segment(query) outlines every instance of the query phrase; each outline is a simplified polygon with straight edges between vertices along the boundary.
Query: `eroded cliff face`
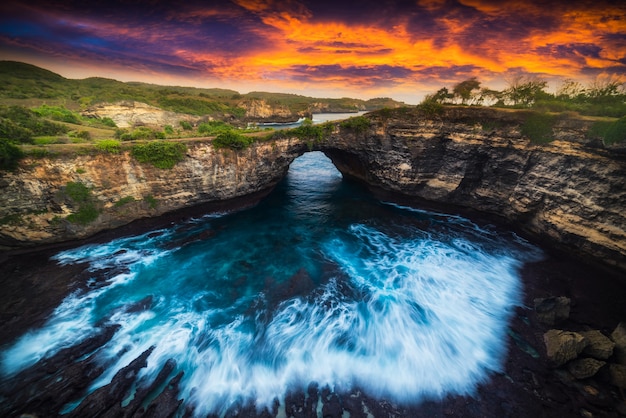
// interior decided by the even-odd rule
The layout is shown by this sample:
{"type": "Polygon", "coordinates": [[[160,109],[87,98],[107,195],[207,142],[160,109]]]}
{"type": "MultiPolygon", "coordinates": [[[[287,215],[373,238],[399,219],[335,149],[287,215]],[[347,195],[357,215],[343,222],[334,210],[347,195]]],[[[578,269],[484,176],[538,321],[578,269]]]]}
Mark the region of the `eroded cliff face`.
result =
{"type": "Polygon", "coordinates": [[[259,143],[243,151],[215,150],[209,142],[192,142],[188,144],[186,158],[171,169],[165,170],[137,162],[126,152],[118,155],[106,154],[62,156],[52,159],[25,159],[17,172],[4,173],[0,179],[0,217],[3,221],[0,227],[0,247],[7,248],[32,246],[82,238],[103,230],[115,228],[141,218],[158,216],[171,211],[209,202],[222,202],[236,198],[269,192],[285,175],[291,161],[303,152],[303,143],[285,139],[271,143],[259,143]],[[91,190],[90,198],[100,213],[95,220],[84,224],[69,221],[67,217],[80,211],[80,203],[70,197],[66,190],[68,182],[81,183],[91,190]]]}
{"type": "Polygon", "coordinates": [[[604,148],[600,142],[586,139],[585,134],[592,122],[564,119],[557,122],[553,131],[555,140],[549,144],[535,145],[520,134],[521,114],[491,109],[461,109],[449,108],[441,116],[421,117],[418,112],[409,112],[405,117],[386,120],[377,117],[368,133],[335,135],[323,148],[341,171],[377,188],[402,195],[468,208],[503,217],[528,232],[549,240],[567,250],[592,256],[626,271],[626,160],[624,155],[604,148]]]}
{"type": "Polygon", "coordinates": [[[136,162],[129,154],[61,157],[53,159],[25,160],[15,173],[2,173],[0,184],[0,245],[5,248],[37,245],[85,237],[102,230],[118,227],[139,218],[148,217],[207,202],[216,202],[270,191],[284,175],[293,159],[312,148],[325,152],[342,172],[387,193],[467,208],[501,217],[530,233],[550,240],[566,250],[591,256],[626,271],[626,154],[605,149],[601,142],[584,138],[592,122],[576,119],[559,119],[553,130],[555,141],[537,146],[521,135],[519,127],[524,117],[519,112],[474,108],[447,108],[443,114],[426,115],[417,110],[372,114],[370,128],[362,132],[337,124],[329,138],[315,142],[295,138],[257,143],[243,151],[216,150],[207,142],[189,142],[186,158],[169,171],[136,162]],[[67,216],[79,210],[79,205],[67,197],[64,190],[68,182],[81,182],[90,188],[100,211],[97,219],[84,225],[66,220],[67,216]]]}
{"type": "Polygon", "coordinates": [[[202,118],[168,111],[143,103],[132,101],[122,101],[114,104],[108,103],[98,104],[82,112],[83,116],[90,117],[99,119],[107,117],[113,120],[119,128],[127,128],[137,126],[148,126],[161,128],[166,125],[179,126],[180,121],[185,121],[193,124],[198,122],[202,118]]]}
{"type": "Polygon", "coordinates": [[[297,121],[300,117],[305,116],[305,112],[297,113],[292,111],[286,106],[269,104],[266,100],[260,99],[255,99],[251,100],[245,100],[238,103],[238,107],[245,109],[245,118],[251,121],[290,122],[297,121]]]}

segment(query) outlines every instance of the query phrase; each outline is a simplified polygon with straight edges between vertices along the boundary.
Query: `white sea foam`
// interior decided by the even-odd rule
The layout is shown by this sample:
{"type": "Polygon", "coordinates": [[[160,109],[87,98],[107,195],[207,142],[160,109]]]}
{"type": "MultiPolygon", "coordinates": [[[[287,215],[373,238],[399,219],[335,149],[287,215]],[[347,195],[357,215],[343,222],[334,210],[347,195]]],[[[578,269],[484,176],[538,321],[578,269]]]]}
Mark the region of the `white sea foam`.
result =
{"type": "MultiPolygon", "coordinates": [[[[0,370],[3,375],[12,375],[44,358],[52,356],[63,348],[71,346],[97,332],[96,323],[101,319],[98,314],[99,301],[118,286],[128,285],[137,275],[132,272],[111,275],[106,281],[104,285],[89,291],[77,291],[69,295],[53,312],[42,328],[28,331],[11,346],[0,353],[0,370]]],[[[133,251],[119,251],[128,240],[118,240],[102,246],[89,245],[62,252],[53,258],[61,264],[70,264],[80,262],[90,262],[90,270],[96,270],[124,265],[137,268],[151,264],[157,259],[166,255],[169,251],[160,251],[154,250],[141,252],[133,251]]]]}
{"type": "MultiPolygon", "coordinates": [[[[258,406],[269,405],[293,389],[305,390],[311,381],[336,390],[363,389],[369,394],[405,403],[455,394],[470,394],[495,371],[500,370],[505,354],[507,324],[515,306],[520,303],[522,290],[517,272],[523,262],[539,258],[539,250],[512,234],[505,236],[460,217],[398,207],[401,216],[422,217],[434,227],[423,230],[391,220],[382,228],[375,222],[330,227],[320,236],[304,236],[313,229],[304,216],[286,230],[281,229],[283,218],[262,224],[272,226],[258,233],[239,217],[243,229],[227,223],[230,232],[172,249],[168,242],[179,242],[203,229],[203,220],[193,220],[181,227],[79,248],[59,253],[54,259],[61,264],[88,262],[92,271],[124,266],[124,274],[115,269],[93,289],[68,296],[41,329],[30,331],[1,353],[2,373],[9,376],[68,345],[75,344],[92,333],[95,323],[119,324],[119,330],[97,355],[107,370],[91,387],[91,391],[108,383],[117,372],[150,347],[155,346],[137,380],[151,381],[170,357],[177,362],[177,371],[183,371],[180,397],[193,404],[198,417],[211,412],[222,414],[234,403],[253,399],[258,406]],[[269,275],[277,284],[308,264],[326,274],[313,292],[271,304],[266,279],[269,275]],[[123,308],[149,296],[152,304],[145,310],[123,308]],[[290,233],[298,237],[297,246],[282,246],[290,233]],[[324,260],[324,267],[314,267],[310,254],[324,260]]],[[[330,192],[338,190],[336,173],[328,177],[330,192]]],[[[332,220],[333,207],[325,209],[332,220]]],[[[313,215],[313,226],[319,223],[313,215]]]]}
{"type": "Polygon", "coordinates": [[[74,264],[80,262],[90,262],[92,270],[115,267],[114,266],[130,264],[140,260],[145,263],[148,256],[153,255],[164,255],[168,252],[156,250],[157,244],[168,239],[173,233],[172,229],[166,229],[148,232],[144,234],[116,239],[104,244],[89,244],[74,249],[63,251],[51,258],[56,261],[61,265],[74,264]]]}
{"type": "MultiPolygon", "coordinates": [[[[236,313],[235,308],[195,310],[191,301],[167,294],[155,299],[152,310],[140,312],[115,311],[107,321],[122,326],[100,355],[104,363],[114,362],[92,388],[106,384],[116,372],[151,346],[156,346],[142,375],[155,376],[168,358],[174,358],[185,375],[182,383],[182,395],[197,404],[196,412],[224,411],[232,402],[253,397],[258,405],[267,405],[293,388],[305,389],[311,381],[337,389],[363,388],[373,395],[387,396],[398,401],[414,401],[422,397],[440,397],[450,394],[469,394],[494,371],[499,370],[505,349],[503,342],[510,311],[520,300],[520,287],[516,272],[521,262],[504,252],[494,255],[461,238],[454,238],[447,243],[423,237],[412,239],[390,237],[372,227],[356,224],[348,230],[349,240],[340,236],[328,240],[322,249],[327,257],[337,263],[349,279],[338,277],[331,280],[312,297],[285,300],[276,310],[268,323],[236,313]],[[215,322],[213,318],[231,317],[215,322]]],[[[95,320],[96,301],[117,286],[126,285],[135,278],[135,273],[113,277],[107,286],[88,293],[68,297],[42,329],[27,334],[2,354],[3,373],[10,374],[89,334],[95,320]]],[[[83,256],[96,264],[110,256],[99,251],[81,249],[83,256]]],[[[124,262],[146,265],[146,259],[131,257],[124,252],[124,262]]]]}
{"type": "Polygon", "coordinates": [[[92,311],[95,300],[101,292],[97,291],[82,295],[74,294],[67,297],[53,313],[51,318],[43,328],[29,331],[21,337],[9,348],[0,353],[0,369],[3,375],[11,375],[34,364],[43,358],[55,353],[64,347],[68,347],[94,333],[92,311]]]}

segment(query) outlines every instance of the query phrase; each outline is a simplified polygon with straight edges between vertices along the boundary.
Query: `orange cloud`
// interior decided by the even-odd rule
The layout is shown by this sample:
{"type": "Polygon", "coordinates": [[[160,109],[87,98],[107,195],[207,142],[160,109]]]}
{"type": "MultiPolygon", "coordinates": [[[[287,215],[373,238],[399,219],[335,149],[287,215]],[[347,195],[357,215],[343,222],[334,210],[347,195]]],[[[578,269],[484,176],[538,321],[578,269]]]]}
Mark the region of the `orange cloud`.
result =
{"type": "Polygon", "coordinates": [[[81,10],[62,10],[40,5],[34,0],[27,6],[15,4],[0,20],[0,48],[20,48],[39,55],[47,54],[74,60],[88,60],[96,65],[111,65],[153,74],[162,73],[235,85],[283,86],[282,90],[320,86],[332,91],[353,91],[359,94],[398,91],[429,91],[475,76],[485,84],[501,79],[511,73],[532,73],[551,78],[560,76],[578,79],[603,73],[626,74],[626,7],[601,0],[591,3],[574,0],[546,5],[537,1],[461,0],[454,2],[419,0],[410,5],[400,2],[363,3],[353,8],[320,0],[240,0],[212,5],[192,0],[174,9],[159,0],[154,1],[156,11],[146,12],[141,7],[120,15],[111,14],[116,6],[85,5],[81,10]],[[14,22],[26,25],[21,29],[14,22]],[[105,13],[100,7],[109,7],[105,13]]]}
{"type": "MultiPolygon", "coordinates": [[[[310,12],[295,16],[286,11],[264,14],[262,20],[267,26],[277,30],[267,37],[274,40],[276,46],[272,53],[248,57],[248,64],[254,67],[269,69],[299,64],[359,66],[384,65],[402,66],[409,69],[424,66],[462,66],[471,64],[492,73],[502,73],[513,67],[517,70],[550,75],[575,76],[583,66],[600,68],[611,65],[611,60],[624,58],[624,47],[617,45],[602,49],[598,56],[583,56],[580,52],[562,56],[559,49],[549,49],[553,45],[565,45],[590,42],[601,46],[605,34],[624,32],[623,21],[619,18],[624,9],[605,10],[569,9],[561,14],[524,1],[510,3],[492,2],[477,0],[466,0],[462,3],[475,11],[473,15],[464,12],[452,13],[446,12],[436,19],[445,40],[436,42],[432,38],[415,40],[405,22],[400,21],[390,30],[384,27],[361,26],[357,24],[344,22],[316,22],[310,12]],[[529,26],[526,33],[489,32],[489,25],[494,24],[497,30],[499,21],[513,22],[524,15],[524,22],[535,19],[540,22],[553,22],[554,27],[529,26]],[[471,45],[474,36],[483,41],[477,45],[471,45]],[[475,33],[482,29],[485,33],[475,33]]],[[[240,4],[264,13],[273,9],[273,2],[240,2],[240,4]]],[[[441,9],[442,2],[419,2],[431,11],[441,9]]]]}

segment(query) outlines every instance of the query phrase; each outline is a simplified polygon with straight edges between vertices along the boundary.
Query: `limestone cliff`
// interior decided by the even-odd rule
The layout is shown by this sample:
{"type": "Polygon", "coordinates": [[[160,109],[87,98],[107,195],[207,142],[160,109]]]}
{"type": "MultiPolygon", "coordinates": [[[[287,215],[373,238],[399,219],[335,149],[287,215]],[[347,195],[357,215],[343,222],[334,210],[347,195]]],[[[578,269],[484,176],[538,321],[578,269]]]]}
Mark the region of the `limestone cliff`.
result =
{"type": "Polygon", "coordinates": [[[82,112],[83,116],[95,118],[99,119],[107,117],[113,120],[119,128],[127,128],[137,126],[148,126],[161,128],[166,125],[169,125],[177,127],[181,121],[195,123],[201,118],[163,110],[144,103],[132,101],[122,101],[114,104],[108,103],[104,103],[93,106],[82,112]]]}
{"type": "Polygon", "coordinates": [[[285,175],[291,161],[302,153],[302,143],[286,139],[271,143],[257,144],[243,151],[215,150],[209,142],[189,142],[186,158],[171,169],[165,170],[137,162],[129,153],[61,156],[51,159],[25,159],[18,171],[10,173],[2,172],[0,179],[0,247],[9,248],[38,245],[86,237],[99,231],[118,227],[140,218],[157,216],[175,210],[203,203],[224,201],[270,190],[285,175]],[[80,204],[72,199],[65,190],[68,183],[81,183],[88,188],[100,214],[94,221],[84,224],[68,221],[67,216],[79,210],[80,204]]]}
{"type": "Polygon", "coordinates": [[[296,121],[301,117],[308,116],[311,112],[297,112],[293,111],[284,105],[272,104],[263,99],[247,99],[238,103],[238,107],[245,109],[245,119],[249,121],[258,122],[292,122],[296,121]]]}
{"type": "Polygon", "coordinates": [[[626,155],[605,149],[600,141],[584,138],[592,122],[578,119],[560,119],[553,128],[554,141],[547,144],[535,145],[521,135],[520,128],[524,114],[492,109],[448,108],[441,114],[425,117],[416,110],[394,118],[375,117],[368,132],[336,135],[322,147],[341,171],[384,191],[472,209],[501,216],[528,232],[549,240],[567,250],[590,255],[626,270],[626,155]]]}
{"type": "Polygon", "coordinates": [[[0,246],[11,248],[63,241],[88,236],[100,230],[114,228],[139,218],[152,216],[206,202],[217,202],[270,190],[285,175],[291,160],[312,148],[325,152],[342,172],[387,193],[468,208],[504,218],[526,231],[556,243],[566,250],[589,255],[626,271],[626,154],[604,148],[600,141],[584,138],[592,122],[579,119],[560,118],[553,129],[554,141],[539,146],[521,135],[520,128],[524,115],[519,112],[477,108],[447,108],[442,113],[428,114],[412,109],[376,113],[369,116],[370,126],[364,130],[336,124],[330,136],[320,141],[293,138],[253,144],[250,148],[239,151],[215,150],[209,142],[189,142],[186,158],[169,171],[136,162],[127,152],[117,155],[81,155],[23,161],[17,172],[0,174],[0,246]],[[68,221],[66,216],[79,210],[77,205],[63,193],[68,182],[79,182],[89,187],[100,211],[96,220],[85,225],[68,221]]]}

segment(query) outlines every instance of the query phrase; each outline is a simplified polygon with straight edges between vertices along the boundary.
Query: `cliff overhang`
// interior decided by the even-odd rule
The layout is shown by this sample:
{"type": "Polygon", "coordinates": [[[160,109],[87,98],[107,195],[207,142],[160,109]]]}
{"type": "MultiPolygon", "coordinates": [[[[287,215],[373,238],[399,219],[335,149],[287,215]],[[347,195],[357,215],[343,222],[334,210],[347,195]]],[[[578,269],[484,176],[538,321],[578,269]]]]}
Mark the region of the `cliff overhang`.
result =
{"type": "Polygon", "coordinates": [[[208,140],[188,143],[186,158],[169,171],[136,162],[129,153],[85,155],[48,159],[26,159],[17,171],[3,174],[0,180],[0,220],[0,244],[4,249],[39,245],[83,238],[103,230],[119,227],[137,219],[156,216],[207,202],[223,202],[271,190],[286,174],[290,163],[305,152],[315,149],[324,152],[342,173],[388,194],[473,210],[505,219],[524,231],[549,240],[564,249],[590,256],[612,266],[626,270],[626,186],[625,154],[606,148],[598,139],[586,137],[592,122],[578,118],[560,118],[552,129],[554,140],[546,144],[535,144],[521,134],[524,113],[482,108],[448,108],[432,115],[418,109],[399,109],[392,112],[378,112],[368,115],[367,129],[355,129],[348,124],[336,123],[324,138],[283,137],[275,140],[257,142],[247,149],[237,151],[215,149],[208,140]],[[85,224],[69,222],[66,217],[78,210],[78,205],[62,193],[69,183],[82,183],[89,189],[100,211],[97,219],[85,224]]]}

